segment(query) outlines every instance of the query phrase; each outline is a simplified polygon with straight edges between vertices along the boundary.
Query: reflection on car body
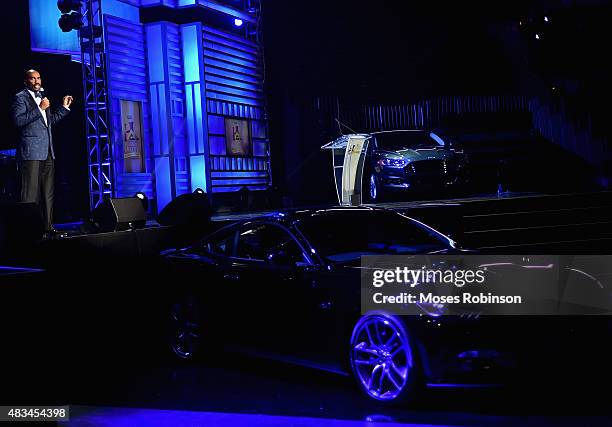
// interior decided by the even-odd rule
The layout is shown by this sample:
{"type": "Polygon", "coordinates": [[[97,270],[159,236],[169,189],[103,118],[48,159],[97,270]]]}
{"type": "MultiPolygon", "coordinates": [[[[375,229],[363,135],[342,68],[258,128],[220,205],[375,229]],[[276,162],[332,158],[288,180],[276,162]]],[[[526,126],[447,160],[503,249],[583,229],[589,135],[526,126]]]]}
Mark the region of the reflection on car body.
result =
{"type": "Polygon", "coordinates": [[[352,375],[367,396],[378,401],[393,402],[414,398],[425,384],[498,383],[505,380],[516,364],[513,351],[526,345],[526,337],[516,332],[531,326],[530,320],[513,318],[506,323],[476,316],[439,316],[425,309],[420,316],[395,316],[378,310],[360,315],[360,256],[377,254],[463,254],[453,240],[420,222],[398,213],[380,208],[364,207],[338,207],[290,212],[241,221],[221,229],[191,247],[164,252],[163,257],[173,275],[175,292],[170,309],[171,315],[170,345],[175,354],[184,359],[216,351],[222,343],[235,344],[251,352],[323,369],[352,375]]]}

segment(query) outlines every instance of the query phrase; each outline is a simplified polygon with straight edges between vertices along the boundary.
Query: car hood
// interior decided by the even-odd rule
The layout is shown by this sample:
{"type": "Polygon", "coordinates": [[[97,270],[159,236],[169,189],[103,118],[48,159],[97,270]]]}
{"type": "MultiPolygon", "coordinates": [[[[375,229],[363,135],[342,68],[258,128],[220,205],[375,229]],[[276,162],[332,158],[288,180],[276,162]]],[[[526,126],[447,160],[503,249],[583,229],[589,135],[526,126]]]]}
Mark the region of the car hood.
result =
{"type": "Polygon", "coordinates": [[[454,151],[446,149],[403,149],[405,150],[389,151],[379,151],[380,156],[395,158],[402,158],[409,161],[415,161],[435,159],[436,160],[447,160],[457,156],[454,151]]]}

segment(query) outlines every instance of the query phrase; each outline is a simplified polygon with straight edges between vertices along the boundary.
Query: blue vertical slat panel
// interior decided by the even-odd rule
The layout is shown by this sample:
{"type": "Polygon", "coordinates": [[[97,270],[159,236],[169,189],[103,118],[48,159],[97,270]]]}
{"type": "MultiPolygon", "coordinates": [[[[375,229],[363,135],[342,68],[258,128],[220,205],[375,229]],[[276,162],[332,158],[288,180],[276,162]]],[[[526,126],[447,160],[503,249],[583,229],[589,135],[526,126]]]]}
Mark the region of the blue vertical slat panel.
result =
{"type": "Polygon", "coordinates": [[[157,206],[159,212],[173,199],[170,184],[169,186],[170,168],[169,158],[166,156],[156,157],[155,161],[156,177],[158,177],[155,182],[156,186],[157,206]],[[165,179],[158,179],[163,178],[165,179]]]}
{"type": "Polygon", "coordinates": [[[185,95],[183,60],[183,55],[180,30],[178,25],[170,23],[166,23],[166,45],[168,94],[169,100],[168,104],[170,111],[169,110],[170,125],[172,134],[175,177],[175,196],[191,192],[190,174],[189,165],[189,151],[188,147],[185,108],[186,104],[185,95]]]}
{"type": "Polygon", "coordinates": [[[170,134],[167,121],[168,117],[167,102],[166,94],[167,86],[164,84],[158,86],[159,112],[159,120],[161,135],[161,154],[165,156],[170,156],[170,150],[171,142],[169,138],[170,134]]]}
{"type": "Polygon", "coordinates": [[[150,84],[151,105],[151,109],[152,117],[154,118],[152,128],[152,136],[154,152],[154,156],[158,156],[163,155],[162,150],[161,137],[161,133],[159,120],[159,101],[158,88],[159,84],[150,84]]]}
{"type": "Polygon", "coordinates": [[[146,25],[147,56],[148,60],[149,83],[151,99],[151,109],[153,121],[153,137],[154,155],[159,156],[163,155],[162,144],[162,136],[160,120],[160,101],[159,96],[160,88],[163,92],[163,88],[158,87],[164,84],[163,60],[162,31],[160,24],[146,25]]]}
{"type": "Polygon", "coordinates": [[[186,123],[188,146],[188,153],[197,153],[196,147],[197,131],[197,124],[195,119],[194,98],[193,89],[193,85],[185,85],[185,109],[186,123]]]}
{"type": "Polygon", "coordinates": [[[153,131],[155,167],[155,183],[158,213],[173,198],[173,169],[173,160],[170,158],[167,109],[165,102],[167,88],[165,50],[165,23],[156,23],[146,25],[145,30],[147,45],[147,53],[149,76],[149,84],[151,95],[151,104],[153,131]]]}
{"type": "Polygon", "coordinates": [[[202,188],[205,192],[210,192],[210,159],[208,141],[208,121],[205,96],[203,95],[204,85],[204,62],[202,34],[202,24],[198,23],[181,25],[180,31],[182,44],[184,76],[183,81],[186,103],[186,122],[188,145],[188,151],[191,181],[191,187],[202,188]]]}
{"type": "Polygon", "coordinates": [[[269,161],[269,142],[264,110],[263,67],[263,59],[260,46],[244,38],[203,25],[201,34],[204,71],[204,80],[207,111],[210,116],[215,118],[215,122],[223,121],[224,117],[235,117],[249,120],[251,128],[252,154],[246,157],[238,158],[222,155],[221,138],[225,139],[225,129],[219,134],[219,125],[214,132],[211,128],[206,138],[215,143],[215,154],[210,157],[212,192],[224,192],[235,191],[245,186],[252,190],[267,189],[272,184],[267,165],[269,161]]]}
{"type": "MultiPolygon", "coordinates": [[[[159,159],[166,158],[167,162],[157,162],[166,166],[163,177],[160,170],[156,170],[156,186],[165,194],[169,193],[172,198],[189,191],[190,187],[189,179],[188,144],[188,130],[185,126],[187,116],[184,81],[183,56],[181,41],[181,36],[178,25],[168,22],[158,22],[146,26],[151,91],[152,95],[152,109],[154,117],[154,127],[157,149],[155,153],[159,159]]],[[[163,204],[159,204],[158,209],[163,208],[163,204]]]]}
{"type": "Polygon", "coordinates": [[[153,184],[153,153],[152,114],[149,99],[148,74],[148,64],[146,52],[146,42],[143,26],[139,23],[108,15],[104,15],[105,41],[107,62],[109,110],[109,116],[112,135],[116,177],[114,192],[118,197],[131,196],[137,191],[145,192],[146,196],[154,199],[153,184]],[[145,173],[124,173],[123,164],[123,139],[121,117],[121,100],[137,101],[142,103],[142,126],[144,143],[145,173]]]}

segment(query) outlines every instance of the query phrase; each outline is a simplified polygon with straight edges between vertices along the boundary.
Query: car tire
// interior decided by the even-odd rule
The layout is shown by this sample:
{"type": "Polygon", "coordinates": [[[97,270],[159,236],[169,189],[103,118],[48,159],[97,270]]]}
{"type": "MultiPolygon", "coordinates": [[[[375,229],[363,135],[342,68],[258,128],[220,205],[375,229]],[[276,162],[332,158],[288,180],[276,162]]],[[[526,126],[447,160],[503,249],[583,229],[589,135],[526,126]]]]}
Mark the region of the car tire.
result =
{"type": "Polygon", "coordinates": [[[371,173],[368,180],[367,187],[366,200],[370,203],[378,203],[383,201],[383,190],[378,177],[375,173],[371,173]]]}
{"type": "Polygon", "coordinates": [[[168,347],[174,358],[184,362],[190,362],[201,358],[203,351],[203,344],[201,335],[202,329],[202,318],[201,307],[195,298],[188,296],[177,298],[169,305],[167,331],[166,335],[168,347]]]}
{"type": "Polygon", "coordinates": [[[370,399],[381,403],[390,405],[412,403],[422,396],[423,384],[420,366],[413,339],[409,334],[405,324],[396,317],[382,312],[373,312],[361,317],[354,327],[351,335],[349,355],[351,372],[361,391],[370,399]]]}

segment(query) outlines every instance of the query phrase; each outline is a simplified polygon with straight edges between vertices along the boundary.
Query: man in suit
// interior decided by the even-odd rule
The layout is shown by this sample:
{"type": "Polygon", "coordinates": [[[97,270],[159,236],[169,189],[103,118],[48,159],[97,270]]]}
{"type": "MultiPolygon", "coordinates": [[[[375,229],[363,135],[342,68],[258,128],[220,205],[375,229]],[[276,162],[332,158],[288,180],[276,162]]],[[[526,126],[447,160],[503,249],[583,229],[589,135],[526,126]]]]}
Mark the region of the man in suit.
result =
{"type": "Polygon", "coordinates": [[[11,115],[18,132],[17,155],[16,153],[21,184],[21,202],[38,203],[41,207],[47,236],[53,235],[56,231],[53,226],[54,180],[54,163],[55,157],[52,134],[52,126],[69,114],[73,98],[68,95],[64,96],[61,107],[51,112],[49,99],[45,97],[39,72],[32,69],[26,72],[24,81],[26,88],[15,95],[11,107],[11,115]]]}

